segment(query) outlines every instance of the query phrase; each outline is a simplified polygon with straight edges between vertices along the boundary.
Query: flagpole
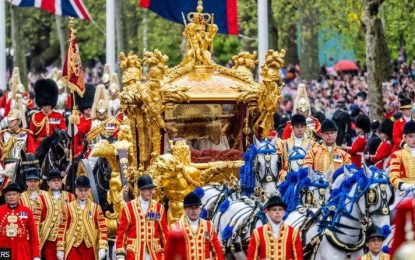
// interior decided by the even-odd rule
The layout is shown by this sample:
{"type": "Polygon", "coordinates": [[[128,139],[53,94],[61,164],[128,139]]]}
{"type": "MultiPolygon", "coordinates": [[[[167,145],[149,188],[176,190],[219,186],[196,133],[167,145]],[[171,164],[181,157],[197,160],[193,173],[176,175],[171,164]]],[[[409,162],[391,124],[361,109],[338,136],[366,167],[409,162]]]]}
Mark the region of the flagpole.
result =
{"type": "MultiPolygon", "coordinates": [[[[0,1],[0,82],[7,82],[6,73],[7,68],[6,65],[6,58],[7,60],[6,53],[6,10],[5,1],[0,1]]],[[[0,84],[1,91],[2,90],[6,90],[6,84],[0,84]]]]}
{"type": "Polygon", "coordinates": [[[259,69],[264,64],[265,60],[265,56],[267,52],[269,47],[268,44],[268,11],[267,0],[258,0],[257,4],[258,8],[257,7],[258,21],[258,49],[259,69]]]}
{"type": "Polygon", "coordinates": [[[106,0],[106,64],[108,64],[110,68],[110,71],[115,71],[115,55],[116,57],[115,50],[115,38],[116,40],[115,33],[115,1],[113,0],[106,0]]]}

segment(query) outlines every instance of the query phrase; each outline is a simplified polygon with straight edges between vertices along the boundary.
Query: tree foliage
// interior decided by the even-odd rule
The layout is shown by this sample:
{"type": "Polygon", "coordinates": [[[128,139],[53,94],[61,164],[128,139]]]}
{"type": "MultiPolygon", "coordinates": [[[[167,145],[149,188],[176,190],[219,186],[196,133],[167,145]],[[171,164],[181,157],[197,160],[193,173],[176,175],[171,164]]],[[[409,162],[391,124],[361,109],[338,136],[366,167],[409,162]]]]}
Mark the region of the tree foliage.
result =
{"type": "MultiPolygon", "coordinates": [[[[272,23],[271,48],[278,49],[282,48],[287,49],[287,59],[291,62],[298,63],[297,51],[298,39],[302,39],[306,44],[311,33],[310,28],[316,31],[328,32],[327,35],[340,33],[346,37],[346,45],[354,50],[358,59],[365,62],[365,43],[364,32],[361,21],[363,12],[361,0],[300,0],[296,1],[282,0],[271,0],[271,7],[272,23]],[[314,21],[307,27],[303,27],[305,14],[310,14],[314,21]]],[[[177,64],[181,59],[183,43],[182,32],[183,26],[165,20],[137,6],[137,0],[122,0],[120,4],[122,16],[117,18],[117,22],[122,23],[123,32],[122,36],[123,50],[138,52],[141,56],[146,45],[149,50],[158,49],[169,56],[169,65],[177,64]]],[[[37,9],[27,8],[17,8],[21,17],[19,27],[24,37],[19,46],[30,58],[29,68],[33,71],[39,71],[52,64],[60,66],[59,45],[55,20],[52,15],[37,9]]],[[[393,58],[397,58],[400,45],[403,41],[410,58],[415,56],[415,28],[412,23],[415,19],[415,2],[411,0],[386,0],[382,6],[380,14],[388,45],[393,58]]],[[[217,36],[214,45],[214,57],[220,64],[226,64],[232,56],[243,50],[253,51],[257,50],[257,1],[253,0],[238,1],[238,14],[241,37],[222,35],[217,36]]],[[[76,21],[76,26],[82,60],[85,64],[93,63],[98,59],[105,62],[105,0],[83,0],[95,22],[76,21]]],[[[302,54],[299,58],[304,60],[306,55],[316,55],[315,46],[311,45],[310,51],[302,54]]],[[[10,17],[8,19],[8,37],[10,34],[10,17]]],[[[68,19],[64,18],[62,23],[67,24],[68,19]]],[[[6,43],[11,46],[10,36],[6,43]]]]}

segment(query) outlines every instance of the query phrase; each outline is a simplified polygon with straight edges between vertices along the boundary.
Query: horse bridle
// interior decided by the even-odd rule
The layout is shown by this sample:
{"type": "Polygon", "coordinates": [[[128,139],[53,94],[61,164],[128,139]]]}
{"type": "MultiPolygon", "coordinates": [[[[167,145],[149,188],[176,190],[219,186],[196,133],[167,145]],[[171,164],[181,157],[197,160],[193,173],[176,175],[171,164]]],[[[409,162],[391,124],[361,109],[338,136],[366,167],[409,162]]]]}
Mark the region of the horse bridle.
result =
{"type": "Polygon", "coordinates": [[[258,180],[260,180],[260,183],[266,183],[277,182],[279,178],[279,174],[278,171],[274,177],[274,175],[272,171],[271,159],[271,155],[276,154],[277,149],[274,145],[269,142],[266,142],[265,144],[258,149],[257,150],[257,156],[262,155],[265,163],[265,172],[261,179],[261,177],[259,171],[257,170],[258,160],[259,159],[255,158],[255,174],[258,180]],[[270,148],[267,147],[272,147],[270,148]]]}
{"type": "Polygon", "coordinates": [[[376,179],[372,176],[371,176],[367,191],[365,193],[365,197],[366,217],[370,222],[372,215],[376,214],[379,215],[389,215],[390,212],[389,207],[394,201],[394,192],[392,187],[389,183],[387,176],[383,172],[375,171],[380,175],[376,179]],[[380,199],[379,207],[373,211],[369,211],[369,206],[378,204],[379,199],[380,199]],[[388,201],[387,196],[387,190],[388,186],[391,193],[391,197],[388,201]],[[370,188],[370,184],[379,184],[374,188],[370,188]],[[378,194],[379,196],[380,198],[378,198],[378,194]]]}

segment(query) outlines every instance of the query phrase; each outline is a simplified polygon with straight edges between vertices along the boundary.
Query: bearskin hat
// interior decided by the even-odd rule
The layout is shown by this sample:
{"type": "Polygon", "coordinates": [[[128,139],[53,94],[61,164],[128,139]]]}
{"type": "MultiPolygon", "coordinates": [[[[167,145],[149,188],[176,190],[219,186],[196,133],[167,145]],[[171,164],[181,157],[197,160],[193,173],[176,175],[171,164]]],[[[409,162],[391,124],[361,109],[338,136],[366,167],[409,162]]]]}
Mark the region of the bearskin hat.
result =
{"type": "Polygon", "coordinates": [[[415,121],[412,120],[408,122],[404,125],[404,134],[406,134],[415,133],[415,121]]]}
{"type": "Polygon", "coordinates": [[[57,84],[51,79],[39,79],[41,80],[36,81],[34,85],[35,98],[35,102],[38,107],[41,108],[41,107],[50,105],[52,108],[56,106],[58,99],[59,92],[57,84]]]}
{"type": "Polygon", "coordinates": [[[361,128],[365,133],[369,133],[371,128],[371,122],[368,116],[361,114],[357,116],[356,119],[355,123],[356,127],[361,128]]]}
{"type": "Polygon", "coordinates": [[[379,128],[379,132],[388,135],[389,138],[392,138],[393,128],[393,123],[390,119],[387,119],[383,120],[379,128]]]}
{"type": "Polygon", "coordinates": [[[75,98],[76,104],[78,108],[81,112],[85,110],[85,109],[92,108],[93,102],[94,102],[95,88],[93,85],[87,84],[85,90],[83,97],[79,96],[78,93],[75,93],[75,98]]]}

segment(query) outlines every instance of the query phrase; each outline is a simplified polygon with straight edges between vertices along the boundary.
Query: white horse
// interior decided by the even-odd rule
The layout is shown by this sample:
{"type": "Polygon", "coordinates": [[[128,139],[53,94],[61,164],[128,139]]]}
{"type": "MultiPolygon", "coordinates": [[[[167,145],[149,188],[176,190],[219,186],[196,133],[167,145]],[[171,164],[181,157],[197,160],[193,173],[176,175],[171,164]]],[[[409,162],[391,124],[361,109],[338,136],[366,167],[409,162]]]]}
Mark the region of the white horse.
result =
{"type": "MultiPolygon", "coordinates": [[[[277,137],[270,139],[266,138],[260,141],[254,135],[254,145],[251,145],[248,152],[244,156],[246,166],[245,164],[241,169],[241,174],[244,167],[252,167],[255,174],[255,187],[261,187],[266,192],[268,196],[278,194],[277,185],[279,178],[278,160],[277,149],[275,145],[277,137]],[[254,161],[250,157],[254,154],[254,161]],[[250,158],[245,158],[247,154],[250,158]],[[246,164],[250,164],[249,166],[246,164]]],[[[252,176],[249,171],[253,170],[251,169],[248,170],[248,175],[252,176]]],[[[244,185],[241,177],[241,186],[244,185]]]]}
{"type": "Polygon", "coordinates": [[[314,259],[355,259],[362,254],[362,249],[365,243],[365,236],[363,230],[369,225],[373,223],[379,226],[390,226],[389,209],[393,199],[393,191],[389,183],[388,178],[384,172],[373,168],[356,172],[341,183],[340,187],[332,191],[331,197],[326,206],[319,209],[310,220],[317,222],[317,225],[307,224],[308,230],[304,230],[303,243],[307,245],[305,251],[306,255],[314,259]]]}
{"type": "Polygon", "coordinates": [[[241,198],[239,187],[226,185],[212,184],[213,185],[208,185],[201,187],[196,188],[194,191],[201,199],[202,203],[202,211],[199,217],[206,219],[212,219],[213,215],[217,211],[219,206],[226,200],[231,201],[241,198]]]}
{"type": "Polygon", "coordinates": [[[295,181],[290,185],[294,185],[294,187],[288,187],[284,192],[285,186],[288,184],[284,181],[279,187],[281,194],[288,206],[286,216],[284,222],[292,226],[300,229],[304,228],[303,226],[316,211],[328,201],[329,197],[329,183],[324,174],[305,168],[295,173],[298,176],[290,176],[292,173],[288,174],[286,181],[295,181]],[[287,194],[291,192],[294,195],[287,194]],[[297,177],[297,180],[294,179],[297,177]]]}
{"type": "Polygon", "coordinates": [[[223,203],[215,214],[212,220],[218,234],[218,238],[224,246],[225,250],[225,256],[230,257],[243,260],[246,259],[246,252],[248,248],[249,239],[254,229],[268,222],[267,218],[264,212],[262,203],[258,200],[253,200],[246,197],[239,198],[241,199],[223,203]]]}

